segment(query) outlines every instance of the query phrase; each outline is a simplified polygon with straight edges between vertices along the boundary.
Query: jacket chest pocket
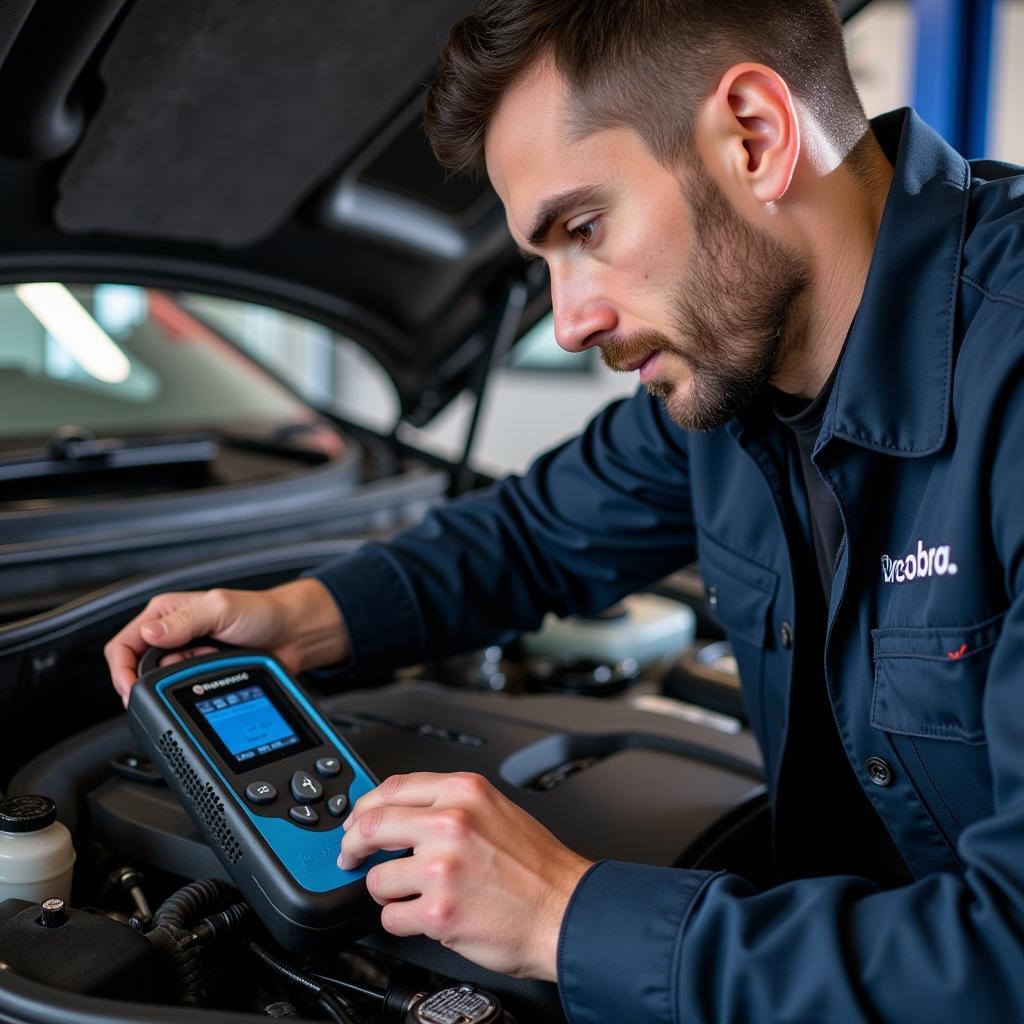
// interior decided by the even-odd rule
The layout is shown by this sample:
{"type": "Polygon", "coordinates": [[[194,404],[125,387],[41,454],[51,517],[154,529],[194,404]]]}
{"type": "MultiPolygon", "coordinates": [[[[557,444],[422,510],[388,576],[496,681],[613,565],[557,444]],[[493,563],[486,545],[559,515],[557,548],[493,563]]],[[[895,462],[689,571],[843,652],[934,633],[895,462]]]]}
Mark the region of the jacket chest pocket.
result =
{"type": "Polygon", "coordinates": [[[992,811],[993,800],[983,717],[983,699],[990,662],[1001,629],[1001,615],[980,623],[963,627],[884,627],[873,630],[874,678],[871,725],[887,734],[910,780],[952,845],[968,823],[992,811]]]}
{"type": "Polygon", "coordinates": [[[735,656],[752,726],[761,742],[767,760],[769,754],[764,725],[765,715],[763,677],[765,649],[770,639],[770,610],[778,587],[779,575],[772,570],[749,561],[702,532],[698,542],[699,561],[707,607],[726,634],[735,656]]]}

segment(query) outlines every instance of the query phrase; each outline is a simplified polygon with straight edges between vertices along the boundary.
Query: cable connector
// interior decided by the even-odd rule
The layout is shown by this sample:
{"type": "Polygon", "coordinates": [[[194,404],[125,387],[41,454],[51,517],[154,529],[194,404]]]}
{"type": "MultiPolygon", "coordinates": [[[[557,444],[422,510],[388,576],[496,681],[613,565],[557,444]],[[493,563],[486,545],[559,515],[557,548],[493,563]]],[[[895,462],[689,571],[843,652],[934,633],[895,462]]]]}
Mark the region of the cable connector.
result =
{"type": "Polygon", "coordinates": [[[239,902],[218,913],[206,917],[191,931],[190,942],[194,943],[210,941],[220,941],[235,933],[246,928],[252,919],[252,910],[246,902],[239,902]]]}

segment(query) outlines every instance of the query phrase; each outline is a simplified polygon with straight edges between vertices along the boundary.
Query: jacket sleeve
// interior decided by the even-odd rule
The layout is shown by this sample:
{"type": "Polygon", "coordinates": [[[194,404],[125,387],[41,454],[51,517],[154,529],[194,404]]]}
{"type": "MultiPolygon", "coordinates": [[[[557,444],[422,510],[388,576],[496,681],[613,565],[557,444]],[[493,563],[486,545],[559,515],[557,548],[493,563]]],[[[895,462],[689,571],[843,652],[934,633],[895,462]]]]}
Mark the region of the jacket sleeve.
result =
{"type": "Polygon", "coordinates": [[[523,630],[535,628],[548,610],[561,615],[602,610],[623,596],[693,560],[695,550],[685,433],[668,420],[660,402],[639,391],[632,399],[616,402],[597,415],[580,436],[540,457],[524,476],[507,478],[483,492],[462,498],[429,514],[421,524],[385,543],[368,543],[350,555],[326,564],[311,574],[323,582],[338,603],[350,634],[354,663],[396,666],[509,639],[523,630]]]}
{"type": "Polygon", "coordinates": [[[839,876],[802,879],[758,893],[740,877],[612,862],[600,862],[580,882],[564,919],[559,947],[559,982],[566,1013],[572,1024],[625,1021],[635,1024],[746,1024],[879,1021],[944,1023],[1024,1021],[1024,484],[1019,440],[1024,432],[1024,388],[1016,386],[999,427],[990,479],[991,523],[992,543],[1003,568],[1009,602],[987,676],[982,702],[994,811],[963,829],[956,848],[964,872],[936,872],[901,888],[884,890],[863,879],[839,876]]]}
{"type": "Polygon", "coordinates": [[[937,874],[896,890],[882,891],[866,880],[849,877],[805,879],[759,893],[737,876],[605,861],[594,866],[577,887],[563,922],[558,959],[559,989],[570,1024],[720,1024],[901,1022],[939,1024],[1021,1020],[1024,1006],[1024,941],[1021,937],[1024,815],[1019,810],[981,823],[962,837],[970,864],[966,877],[937,874]]]}

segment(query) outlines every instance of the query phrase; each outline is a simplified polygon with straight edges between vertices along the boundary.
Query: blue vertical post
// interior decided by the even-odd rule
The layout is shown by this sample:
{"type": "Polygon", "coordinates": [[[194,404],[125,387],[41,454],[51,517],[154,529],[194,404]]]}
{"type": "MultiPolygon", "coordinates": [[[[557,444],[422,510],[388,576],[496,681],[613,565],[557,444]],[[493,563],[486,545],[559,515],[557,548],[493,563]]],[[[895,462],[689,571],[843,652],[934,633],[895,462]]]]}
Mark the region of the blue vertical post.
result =
{"type": "Polygon", "coordinates": [[[914,86],[914,105],[920,115],[967,157],[979,157],[986,154],[993,28],[996,0],[914,0],[917,25],[914,86]]]}

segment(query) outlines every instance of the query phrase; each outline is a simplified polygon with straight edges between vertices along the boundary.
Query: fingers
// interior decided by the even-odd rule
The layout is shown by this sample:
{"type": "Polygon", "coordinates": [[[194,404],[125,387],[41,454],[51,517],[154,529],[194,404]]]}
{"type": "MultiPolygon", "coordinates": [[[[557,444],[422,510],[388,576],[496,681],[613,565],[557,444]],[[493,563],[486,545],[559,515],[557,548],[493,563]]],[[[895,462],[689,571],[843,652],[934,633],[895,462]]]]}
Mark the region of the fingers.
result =
{"type": "MultiPolygon", "coordinates": [[[[136,679],[139,659],[147,647],[182,648],[201,635],[210,635],[223,642],[265,648],[274,652],[292,672],[343,660],[350,654],[347,633],[339,610],[327,589],[314,580],[301,580],[265,591],[233,590],[218,588],[203,592],[187,592],[158,595],[108,643],[104,649],[114,685],[125,704],[136,679]]],[[[172,654],[162,664],[182,659],[172,654]]]]}
{"type": "Polygon", "coordinates": [[[339,867],[349,870],[381,850],[409,850],[409,856],[375,863],[367,869],[367,891],[382,908],[381,923],[388,932],[398,936],[424,934],[487,968],[519,976],[555,979],[558,936],[571,895],[590,862],[561,844],[552,834],[478,775],[415,773],[391,778],[358,801],[341,844],[339,867]]]}
{"type": "Polygon", "coordinates": [[[493,789],[483,777],[472,773],[433,773],[422,772],[391,776],[374,789],[357,800],[343,826],[347,831],[356,819],[379,806],[398,805],[410,807],[431,807],[440,800],[457,805],[469,805],[481,801],[493,789]]]}
{"type": "Polygon", "coordinates": [[[200,636],[208,634],[230,641],[232,637],[224,635],[250,595],[246,593],[215,589],[204,592],[187,592],[163,594],[151,600],[143,612],[125,626],[104,648],[114,686],[126,705],[132,687],[137,678],[138,660],[149,646],[167,648],[179,647],[200,636]]]}
{"type": "Polygon", "coordinates": [[[397,936],[404,937],[423,934],[447,945],[455,929],[459,914],[458,900],[454,896],[431,893],[414,899],[389,902],[381,911],[381,923],[386,931],[397,936]]]}
{"type": "Polygon", "coordinates": [[[161,619],[185,605],[197,599],[198,595],[190,592],[162,594],[151,600],[143,611],[117,633],[103,648],[114,686],[125,704],[132,686],[137,679],[138,660],[151,643],[144,637],[143,628],[147,624],[161,619]]]}
{"type": "Polygon", "coordinates": [[[381,923],[385,930],[391,934],[400,937],[406,937],[428,933],[422,922],[422,909],[423,897],[405,902],[393,902],[384,907],[381,913],[381,923]]]}
{"type": "Polygon", "coordinates": [[[382,862],[376,865],[367,873],[366,880],[368,892],[375,901],[382,906],[395,900],[404,899],[421,894],[424,887],[419,877],[419,866],[414,858],[401,858],[382,862]]]}
{"type": "Polygon", "coordinates": [[[398,851],[417,846],[429,837],[456,837],[468,832],[468,813],[461,809],[447,809],[436,812],[417,807],[391,807],[379,806],[360,816],[343,837],[338,864],[343,870],[352,870],[369,855],[381,850],[398,851]]]}
{"type": "Polygon", "coordinates": [[[193,600],[182,603],[162,616],[144,620],[140,625],[141,638],[152,646],[171,648],[180,646],[199,636],[217,633],[225,625],[230,612],[231,601],[228,592],[221,590],[213,590],[194,596],[193,600]]]}
{"type": "Polygon", "coordinates": [[[397,936],[424,934],[436,939],[444,939],[449,933],[457,912],[457,901],[451,892],[438,890],[431,880],[422,875],[445,875],[449,862],[439,860],[421,867],[415,859],[402,859],[376,865],[367,875],[368,890],[376,902],[382,906],[381,921],[385,930],[397,936]]]}

